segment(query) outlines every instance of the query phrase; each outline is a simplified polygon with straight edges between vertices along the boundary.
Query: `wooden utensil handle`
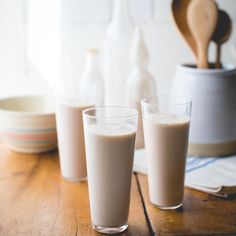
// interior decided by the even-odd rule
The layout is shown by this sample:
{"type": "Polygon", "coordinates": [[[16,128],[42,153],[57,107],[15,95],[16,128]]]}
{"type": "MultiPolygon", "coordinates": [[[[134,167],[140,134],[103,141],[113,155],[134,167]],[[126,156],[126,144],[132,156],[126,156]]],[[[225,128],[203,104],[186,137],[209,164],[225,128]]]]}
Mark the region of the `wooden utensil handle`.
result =
{"type": "Polygon", "coordinates": [[[203,45],[199,43],[198,48],[198,53],[197,68],[206,69],[209,67],[208,64],[208,50],[206,46],[206,48],[202,46],[203,45]]]}
{"type": "Polygon", "coordinates": [[[218,68],[216,69],[222,68],[221,61],[221,45],[219,44],[217,44],[216,60],[215,64],[215,68],[218,68]]]}

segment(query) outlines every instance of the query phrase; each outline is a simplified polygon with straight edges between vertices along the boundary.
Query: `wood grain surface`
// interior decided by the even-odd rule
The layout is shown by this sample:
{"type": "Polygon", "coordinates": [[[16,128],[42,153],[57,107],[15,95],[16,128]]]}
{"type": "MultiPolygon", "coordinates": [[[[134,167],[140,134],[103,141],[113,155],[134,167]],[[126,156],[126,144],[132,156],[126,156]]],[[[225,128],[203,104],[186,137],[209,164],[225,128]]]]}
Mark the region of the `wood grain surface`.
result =
{"type": "MultiPolygon", "coordinates": [[[[100,235],[91,228],[87,183],[71,183],[61,178],[58,160],[58,154],[56,151],[45,154],[37,155],[29,155],[19,154],[12,152],[4,145],[0,143],[0,236],[32,236],[36,235],[59,236],[80,236],[100,235]]],[[[137,236],[160,235],[236,235],[236,198],[228,199],[220,199],[194,190],[186,189],[185,193],[184,206],[181,210],[173,211],[162,211],[156,208],[149,202],[147,180],[146,176],[138,174],[134,174],[132,183],[130,212],[129,219],[129,227],[127,231],[119,235],[133,235],[137,236]]]]}
{"type": "Polygon", "coordinates": [[[185,195],[183,207],[179,210],[169,211],[160,210],[154,206],[149,200],[147,181],[147,177],[143,175],[138,175],[138,180],[140,184],[143,198],[151,226],[157,235],[200,235],[236,235],[236,198],[224,199],[208,195],[208,194],[197,191],[191,189],[185,188],[185,195]]]}
{"type": "MultiPolygon", "coordinates": [[[[19,154],[9,151],[3,144],[0,148],[0,236],[10,236],[23,235],[21,236],[48,235],[62,236],[79,235],[83,236],[90,235],[100,235],[91,228],[87,183],[70,183],[61,178],[58,160],[58,155],[56,151],[47,154],[37,155],[29,155],[19,154]]],[[[121,235],[149,235],[149,233],[135,177],[134,176],[132,184],[132,196],[129,219],[129,229],[121,235]]]]}

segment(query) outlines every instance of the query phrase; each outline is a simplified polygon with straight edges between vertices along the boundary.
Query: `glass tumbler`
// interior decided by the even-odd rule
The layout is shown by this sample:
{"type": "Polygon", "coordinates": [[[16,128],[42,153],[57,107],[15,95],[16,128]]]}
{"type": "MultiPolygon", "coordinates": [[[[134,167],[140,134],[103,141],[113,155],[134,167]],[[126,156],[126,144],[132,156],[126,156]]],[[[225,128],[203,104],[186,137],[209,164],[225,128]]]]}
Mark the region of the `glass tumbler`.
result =
{"type": "Polygon", "coordinates": [[[176,209],[183,205],[185,168],[188,143],[190,121],[191,107],[191,101],[185,98],[166,96],[156,97],[146,98],[141,101],[143,121],[145,145],[145,152],[147,160],[148,172],[148,181],[150,201],[159,208],[164,209],[176,209]]]}
{"type": "Polygon", "coordinates": [[[86,180],[87,178],[86,159],[85,154],[84,137],[83,126],[82,111],[87,108],[94,107],[95,105],[95,86],[85,83],[67,82],[57,90],[56,120],[57,126],[58,144],[61,173],[64,178],[70,181],[77,182],[86,180]]]}
{"type": "Polygon", "coordinates": [[[86,154],[88,177],[88,181],[90,205],[91,216],[93,227],[96,231],[107,234],[115,234],[126,230],[128,226],[127,222],[128,218],[130,199],[130,193],[132,174],[135,140],[137,125],[138,114],[135,109],[123,107],[97,107],[83,111],[83,116],[86,154]]]}

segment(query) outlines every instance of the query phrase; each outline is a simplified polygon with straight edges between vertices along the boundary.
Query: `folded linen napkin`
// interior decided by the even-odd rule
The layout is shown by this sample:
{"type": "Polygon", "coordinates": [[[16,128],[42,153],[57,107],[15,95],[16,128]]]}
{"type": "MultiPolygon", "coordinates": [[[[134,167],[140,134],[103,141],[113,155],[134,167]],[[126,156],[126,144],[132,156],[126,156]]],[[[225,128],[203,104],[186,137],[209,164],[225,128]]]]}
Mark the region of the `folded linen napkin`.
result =
{"type": "MultiPolygon", "coordinates": [[[[185,186],[205,192],[218,196],[223,197],[227,197],[232,194],[236,194],[236,156],[222,157],[191,157],[193,156],[187,158],[185,180],[185,186]]],[[[144,149],[140,149],[135,151],[134,168],[134,172],[145,174],[147,173],[147,167],[144,149]]]]}

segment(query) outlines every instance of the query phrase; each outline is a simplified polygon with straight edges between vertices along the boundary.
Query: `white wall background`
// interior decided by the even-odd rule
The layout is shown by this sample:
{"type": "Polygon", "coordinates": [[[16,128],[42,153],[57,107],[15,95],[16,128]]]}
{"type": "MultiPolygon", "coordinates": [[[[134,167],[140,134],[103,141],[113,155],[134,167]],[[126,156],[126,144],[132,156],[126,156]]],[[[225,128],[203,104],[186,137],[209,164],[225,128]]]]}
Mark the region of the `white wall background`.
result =
{"type": "MultiPolygon", "coordinates": [[[[111,19],[114,0],[0,0],[0,96],[8,96],[14,94],[31,94],[50,93],[49,84],[53,84],[61,76],[59,72],[59,65],[64,68],[63,78],[80,78],[84,65],[85,52],[87,48],[94,47],[101,48],[103,39],[108,25],[111,19]],[[61,42],[63,52],[62,65],[59,64],[59,54],[60,44],[61,42]],[[58,35],[59,26],[62,30],[62,41],[58,35]]],[[[171,0],[128,0],[130,11],[130,16],[134,23],[142,26],[145,36],[146,41],[150,54],[150,70],[157,80],[159,93],[167,92],[175,72],[175,66],[180,63],[187,62],[193,62],[192,54],[174,28],[170,14],[170,6],[171,0]]],[[[228,62],[236,64],[236,58],[233,54],[233,49],[236,44],[236,4],[235,0],[217,0],[220,8],[227,10],[234,22],[234,28],[233,33],[229,41],[223,47],[223,62],[228,62]]],[[[210,59],[214,58],[215,48],[213,44],[210,47],[210,59]]]]}

